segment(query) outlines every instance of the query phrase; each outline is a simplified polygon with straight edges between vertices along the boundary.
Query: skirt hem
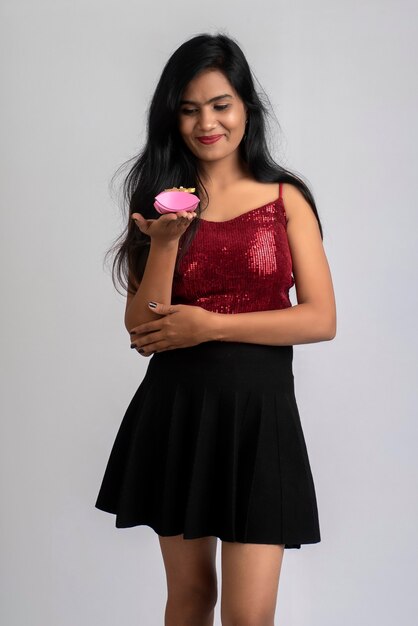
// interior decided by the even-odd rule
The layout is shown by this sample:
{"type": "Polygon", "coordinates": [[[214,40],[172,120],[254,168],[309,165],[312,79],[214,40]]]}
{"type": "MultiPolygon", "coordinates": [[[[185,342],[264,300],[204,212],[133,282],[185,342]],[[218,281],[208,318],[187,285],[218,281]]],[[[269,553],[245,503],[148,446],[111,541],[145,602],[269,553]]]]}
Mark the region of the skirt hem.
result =
{"type": "MultiPolygon", "coordinates": [[[[222,541],[231,542],[275,545],[284,544],[285,549],[300,549],[302,545],[322,542],[320,537],[308,537],[296,539],[290,539],[284,540],[283,538],[277,539],[267,538],[241,537],[237,536],[233,537],[225,535],[222,531],[216,531],[216,529],[210,529],[203,531],[186,532],[180,528],[174,531],[165,529],[165,530],[160,529],[157,523],[143,518],[128,522],[128,521],[121,522],[116,518],[115,523],[115,527],[119,529],[131,528],[139,526],[146,526],[150,528],[158,535],[164,537],[169,537],[183,534],[185,540],[190,540],[212,536],[216,537],[222,541]]],[[[115,511],[95,504],[95,508],[113,515],[118,515],[115,511]]]]}

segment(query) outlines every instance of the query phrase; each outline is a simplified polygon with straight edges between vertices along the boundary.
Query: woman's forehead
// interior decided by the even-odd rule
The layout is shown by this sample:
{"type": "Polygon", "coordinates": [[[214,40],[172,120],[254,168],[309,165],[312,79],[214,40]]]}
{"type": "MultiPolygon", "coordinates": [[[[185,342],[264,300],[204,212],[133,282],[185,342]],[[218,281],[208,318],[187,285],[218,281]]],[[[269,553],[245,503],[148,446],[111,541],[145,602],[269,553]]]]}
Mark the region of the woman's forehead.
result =
{"type": "Polygon", "coordinates": [[[230,99],[236,97],[237,95],[234,89],[224,74],[218,70],[205,70],[193,78],[184,89],[182,98],[186,99],[190,99],[202,104],[207,102],[209,99],[223,95],[229,95],[230,99]]]}

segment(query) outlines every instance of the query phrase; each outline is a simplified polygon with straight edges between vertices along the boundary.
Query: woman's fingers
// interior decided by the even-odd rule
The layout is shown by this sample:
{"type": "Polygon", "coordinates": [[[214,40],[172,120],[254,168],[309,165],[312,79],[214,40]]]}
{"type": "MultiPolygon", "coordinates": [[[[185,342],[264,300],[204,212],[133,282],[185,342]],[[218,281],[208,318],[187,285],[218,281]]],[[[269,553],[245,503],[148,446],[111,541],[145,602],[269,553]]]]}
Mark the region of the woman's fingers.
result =
{"type": "Polygon", "coordinates": [[[147,219],[137,212],[131,214],[131,217],[140,231],[149,236],[156,238],[160,238],[163,240],[168,236],[175,234],[176,238],[184,232],[191,222],[196,216],[196,212],[186,211],[183,210],[175,213],[173,212],[162,214],[158,219],[147,219]],[[177,222],[174,224],[170,225],[169,222],[177,222]]]}
{"type": "Polygon", "coordinates": [[[180,213],[184,214],[184,215],[187,219],[191,220],[197,215],[196,212],[192,211],[183,211],[180,213]]]}
{"type": "MultiPolygon", "coordinates": [[[[158,219],[162,219],[162,221],[174,221],[180,218],[191,220],[198,215],[196,212],[187,211],[183,211],[166,213],[161,215],[158,219]]],[[[130,216],[135,222],[139,222],[141,224],[146,224],[151,221],[156,221],[154,220],[149,220],[145,218],[139,213],[134,213],[130,216]]]]}
{"type": "Polygon", "coordinates": [[[155,348],[149,349],[151,348],[145,347],[139,347],[141,348],[137,348],[137,352],[139,353],[143,356],[148,357],[152,355],[155,351],[155,348]]]}
{"type": "Polygon", "coordinates": [[[149,357],[155,352],[146,353],[142,350],[143,351],[139,350],[137,351],[142,355],[140,356],[149,357]]]}
{"type": "Polygon", "coordinates": [[[146,222],[147,220],[139,213],[133,213],[131,216],[134,220],[139,222],[142,223],[146,222]]]}
{"type": "Polygon", "coordinates": [[[150,225],[150,220],[145,219],[140,213],[134,213],[130,216],[135,222],[136,226],[143,232],[147,234],[151,224],[150,225]]]}
{"type": "Polygon", "coordinates": [[[162,335],[154,332],[152,337],[149,335],[147,340],[144,336],[140,338],[136,341],[131,342],[131,347],[136,349],[141,355],[145,356],[149,356],[158,350],[163,349],[168,347],[169,343],[162,335]]]}

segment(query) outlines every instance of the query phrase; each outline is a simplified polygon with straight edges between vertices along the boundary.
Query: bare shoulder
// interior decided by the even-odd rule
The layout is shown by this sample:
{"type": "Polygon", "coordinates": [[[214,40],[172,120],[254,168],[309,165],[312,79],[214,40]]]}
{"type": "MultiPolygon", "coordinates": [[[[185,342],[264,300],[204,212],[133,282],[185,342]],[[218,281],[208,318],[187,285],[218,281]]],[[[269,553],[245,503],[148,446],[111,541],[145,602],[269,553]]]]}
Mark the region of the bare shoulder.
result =
{"type": "Polygon", "coordinates": [[[312,221],[312,223],[317,222],[316,217],[309,202],[305,198],[300,190],[295,185],[288,183],[282,183],[282,193],[283,201],[288,221],[298,218],[304,218],[312,221]]]}
{"type": "Polygon", "coordinates": [[[315,263],[322,257],[322,262],[324,259],[324,252],[318,220],[311,205],[305,198],[301,191],[295,186],[285,182],[282,187],[282,192],[283,202],[287,220],[286,230],[289,243],[295,264],[301,264],[302,258],[306,259],[309,255],[311,262],[315,257],[315,263]]]}
{"type": "Polygon", "coordinates": [[[305,198],[303,194],[298,187],[288,183],[284,183],[282,187],[282,193],[283,201],[287,222],[286,228],[288,240],[291,248],[295,255],[316,251],[316,255],[325,256],[319,223],[312,206],[305,198]]]}

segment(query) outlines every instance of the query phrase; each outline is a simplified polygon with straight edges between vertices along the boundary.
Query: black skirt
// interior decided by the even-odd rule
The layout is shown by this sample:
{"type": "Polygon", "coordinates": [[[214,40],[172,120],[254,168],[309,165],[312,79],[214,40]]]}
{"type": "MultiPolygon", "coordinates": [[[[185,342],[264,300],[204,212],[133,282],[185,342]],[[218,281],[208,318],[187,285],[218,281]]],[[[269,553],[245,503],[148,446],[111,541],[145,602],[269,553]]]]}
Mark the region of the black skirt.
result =
{"type": "Polygon", "coordinates": [[[146,525],[162,536],[184,535],[184,540],[213,535],[225,541],[250,543],[285,544],[285,548],[300,548],[301,544],[317,543],[321,540],[314,483],[294,391],[293,346],[273,346],[236,342],[209,341],[195,346],[156,353],[150,357],[146,373],[124,415],[111,451],[95,506],[99,509],[116,515],[116,528],[146,525]]]}

